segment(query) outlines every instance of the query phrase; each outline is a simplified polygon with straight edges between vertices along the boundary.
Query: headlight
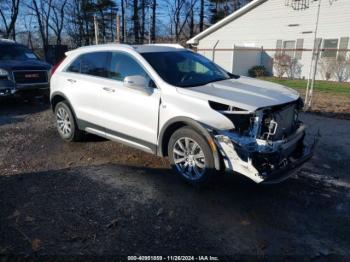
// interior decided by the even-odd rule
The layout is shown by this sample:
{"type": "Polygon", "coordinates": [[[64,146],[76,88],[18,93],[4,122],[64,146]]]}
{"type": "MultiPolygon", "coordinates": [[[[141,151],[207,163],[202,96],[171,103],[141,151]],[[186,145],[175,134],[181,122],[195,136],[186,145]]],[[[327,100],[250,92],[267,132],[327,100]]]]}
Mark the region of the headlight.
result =
{"type": "Polygon", "coordinates": [[[8,71],[5,70],[0,68],[0,77],[7,77],[8,75],[8,71]]]}

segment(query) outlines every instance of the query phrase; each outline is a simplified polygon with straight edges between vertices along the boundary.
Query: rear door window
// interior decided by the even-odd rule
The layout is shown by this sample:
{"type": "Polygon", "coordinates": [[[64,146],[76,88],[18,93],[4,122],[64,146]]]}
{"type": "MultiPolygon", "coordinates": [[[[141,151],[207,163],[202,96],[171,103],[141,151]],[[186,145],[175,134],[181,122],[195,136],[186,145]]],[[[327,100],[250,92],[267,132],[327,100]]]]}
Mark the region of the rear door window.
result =
{"type": "Polygon", "coordinates": [[[109,64],[110,52],[92,52],[94,53],[90,53],[82,55],[81,60],[81,73],[84,74],[101,77],[108,77],[109,73],[109,64]]]}

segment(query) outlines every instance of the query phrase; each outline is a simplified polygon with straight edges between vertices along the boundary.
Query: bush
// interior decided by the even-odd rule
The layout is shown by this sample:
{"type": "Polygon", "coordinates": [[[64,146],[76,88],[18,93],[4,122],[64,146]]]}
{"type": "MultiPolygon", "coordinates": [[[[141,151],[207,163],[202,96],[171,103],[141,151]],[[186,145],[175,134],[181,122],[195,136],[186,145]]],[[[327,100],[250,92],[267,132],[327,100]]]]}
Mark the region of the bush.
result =
{"type": "Polygon", "coordinates": [[[252,68],[248,70],[248,75],[251,77],[257,77],[268,76],[268,73],[265,67],[263,66],[253,66],[252,68]]]}

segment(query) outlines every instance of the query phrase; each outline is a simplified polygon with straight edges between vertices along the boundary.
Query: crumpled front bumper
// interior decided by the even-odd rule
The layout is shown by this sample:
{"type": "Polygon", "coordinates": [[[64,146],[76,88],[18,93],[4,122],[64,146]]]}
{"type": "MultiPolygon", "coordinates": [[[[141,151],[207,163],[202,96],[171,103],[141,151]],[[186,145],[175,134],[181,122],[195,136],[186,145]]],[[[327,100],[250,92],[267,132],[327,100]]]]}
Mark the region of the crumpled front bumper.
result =
{"type": "Polygon", "coordinates": [[[268,184],[278,183],[286,179],[293,174],[294,170],[302,165],[312,157],[314,147],[318,139],[316,139],[313,145],[309,146],[304,143],[305,131],[305,126],[300,126],[298,130],[287,139],[276,141],[268,141],[244,137],[240,137],[231,132],[219,132],[213,137],[223,157],[225,165],[227,171],[242,174],[257,183],[268,184]]]}

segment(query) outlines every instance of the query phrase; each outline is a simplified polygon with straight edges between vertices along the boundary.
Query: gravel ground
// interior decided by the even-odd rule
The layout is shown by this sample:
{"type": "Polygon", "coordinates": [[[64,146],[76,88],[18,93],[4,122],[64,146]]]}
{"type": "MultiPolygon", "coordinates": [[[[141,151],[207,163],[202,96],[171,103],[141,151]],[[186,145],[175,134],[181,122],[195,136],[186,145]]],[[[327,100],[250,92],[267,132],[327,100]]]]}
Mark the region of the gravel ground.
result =
{"type": "Polygon", "coordinates": [[[210,187],[199,190],[186,185],[171,173],[166,160],[130,148],[119,144],[91,136],[83,143],[64,143],[55,131],[52,112],[47,104],[39,100],[32,102],[18,100],[2,101],[0,103],[0,254],[41,255],[189,255],[200,254],[244,256],[278,256],[301,255],[310,258],[344,258],[350,256],[350,150],[350,121],[329,118],[308,114],[303,115],[304,120],[310,126],[308,140],[320,130],[322,136],[313,159],[305,165],[288,180],[281,184],[272,186],[258,186],[242,177],[228,175],[221,177],[210,187]]]}

